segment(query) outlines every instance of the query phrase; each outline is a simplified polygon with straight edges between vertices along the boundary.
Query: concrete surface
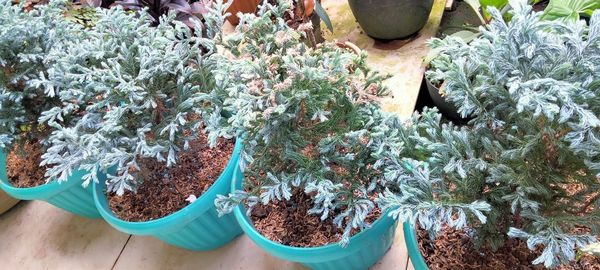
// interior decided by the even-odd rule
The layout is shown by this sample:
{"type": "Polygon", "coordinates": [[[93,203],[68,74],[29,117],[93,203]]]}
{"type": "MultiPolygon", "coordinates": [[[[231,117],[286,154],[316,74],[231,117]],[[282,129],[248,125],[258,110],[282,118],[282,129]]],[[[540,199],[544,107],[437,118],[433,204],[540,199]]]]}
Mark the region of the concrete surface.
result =
{"type": "MultiPolygon", "coordinates": [[[[146,270],[163,269],[213,269],[226,270],[233,269],[298,270],[306,268],[298,264],[281,260],[268,254],[256,246],[250,239],[243,235],[219,249],[207,252],[194,252],[171,246],[151,237],[132,236],[116,231],[101,219],[87,219],[73,215],[44,202],[36,201],[23,201],[0,217],[0,255],[1,269],[142,269],[146,270]]],[[[393,269],[410,269],[407,252],[404,242],[402,231],[399,229],[391,249],[385,255],[372,269],[376,270],[393,269]]]]}
{"type": "Polygon", "coordinates": [[[410,39],[387,42],[378,42],[367,36],[362,30],[355,19],[346,0],[324,0],[323,5],[332,20],[334,30],[332,34],[322,26],[327,40],[349,41],[355,44],[369,54],[367,61],[374,69],[393,76],[385,82],[392,94],[383,101],[383,108],[388,111],[397,113],[404,119],[409,118],[413,113],[425,69],[423,59],[429,51],[425,43],[430,38],[437,34],[441,19],[444,12],[446,0],[435,0],[429,20],[423,29],[410,39]]]}

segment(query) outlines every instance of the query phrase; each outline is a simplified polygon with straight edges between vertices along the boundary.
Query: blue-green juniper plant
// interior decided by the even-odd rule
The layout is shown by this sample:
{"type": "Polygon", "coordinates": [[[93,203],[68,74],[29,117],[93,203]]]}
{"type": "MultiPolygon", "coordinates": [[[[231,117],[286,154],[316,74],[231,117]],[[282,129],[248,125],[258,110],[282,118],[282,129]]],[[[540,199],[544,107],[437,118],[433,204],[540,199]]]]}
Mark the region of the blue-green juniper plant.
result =
{"type": "Polygon", "coordinates": [[[197,137],[198,132],[208,132],[211,144],[216,144],[217,138],[225,136],[231,138],[233,134],[224,134],[219,127],[230,113],[223,111],[221,104],[226,92],[224,88],[226,77],[219,73],[220,62],[225,61],[225,57],[218,53],[218,44],[222,37],[221,29],[225,19],[223,12],[227,6],[221,1],[215,1],[204,16],[204,24],[194,18],[195,31],[175,19],[174,13],[161,17],[159,24],[154,27],[148,15],[142,12],[140,17],[118,8],[98,9],[99,18],[94,27],[86,31],[86,37],[81,41],[66,44],[67,50],[47,56],[55,62],[47,77],[36,82],[57,93],[63,103],[45,112],[42,118],[57,128],[49,138],[52,145],[44,156],[43,164],[53,165],[47,172],[47,177],[63,181],[77,168],[89,171],[84,177],[84,184],[98,180],[98,172],[110,170],[108,176],[108,190],[122,195],[125,190],[134,190],[142,180],[137,174],[139,170],[138,161],[143,158],[154,158],[172,167],[176,162],[178,152],[188,150],[189,142],[197,137]],[[67,115],[77,120],[66,126],[59,120],[67,115]]]}
{"type": "Polygon", "coordinates": [[[444,83],[447,100],[455,105],[463,117],[474,116],[467,126],[461,127],[441,123],[439,116],[429,111],[413,119],[411,133],[398,132],[396,136],[384,136],[385,140],[376,143],[391,148],[381,160],[388,183],[393,182],[379,201],[383,209],[393,209],[390,214],[402,221],[407,221],[428,231],[432,237],[446,225],[456,229],[471,227],[476,244],[496,248],[500,247],[507,236],[524,239],[531,250],[542,248],[542,254],[531,263],[552,267],[575,260],[576,250],[596,241],[600,226],[600,83],[600,12],[594,12],[588,27],[584,22],[566,24],[561,22],[543,20],[522,1],[510,1],[515,13],[508,24],[497,10],[490,10],[494,20],[482,30],[482,36],[467,44],[458,38],[434,39],[429,43],[438,54],[427,77],[444,83]],[[574,228],[589,228],[588,234],[574,228]]]}
{"type": "Polygon", "coordinates": [[[61,19],[64,5],[61,1],[52,1],[47,5],[41,5],[28,12],[24,10],[23,3],[14,6],[11,0],[0,0],[0,147],[5,151],[17,140],[21,138],[38,139],[44,140],[46,138],[30,138],[31,133],[36,133],[40,129],[44,129],[44,134],[48,129],[44,122],[38,119],[45,110],[60,104],[57,92],[52,89],[45,89],[38,84],[36,79],[46,76],[53,61],[47,57],[53,51],[61,51],[64,47],[63,43],[78,40],[80,27],[61,19]]]}
{"type": "Polygon", "coordinates": [[[242,190],[217,198],[216,204],[221,214],[228,213],[242,203],[249,212],[258,204],[270,204],[285,200],[290,200],[294,193],[303,192],[309,195],[313,207],[307,213],[319,216],[323,222],[332,222],[343,230],[341,245],[347,245],[352,232],[368,228],[367,216],[374,212],[376,194],[383,191],[379,182],[383,175],[375,167],[375,149],[369,147],[375,138],[386,134],[373,132],[384,116],[376,100],[387,91],[382,85],[383,76],[366,67],[366,55],[356,53],[329,42],[313,48],[301,42],[301,32],[289,28],[281,16],[288,7],[284,2],[277,6],[263,4],[259,18],[252,14],[243,16],[237,31],[224,42],[236,58],[230,64],[236,75],[230,78],[230,97],[224,104],[236,109],[237,113],[229,119],[234,129],[245,132],[241,164],[246,181],[242,190]]]}

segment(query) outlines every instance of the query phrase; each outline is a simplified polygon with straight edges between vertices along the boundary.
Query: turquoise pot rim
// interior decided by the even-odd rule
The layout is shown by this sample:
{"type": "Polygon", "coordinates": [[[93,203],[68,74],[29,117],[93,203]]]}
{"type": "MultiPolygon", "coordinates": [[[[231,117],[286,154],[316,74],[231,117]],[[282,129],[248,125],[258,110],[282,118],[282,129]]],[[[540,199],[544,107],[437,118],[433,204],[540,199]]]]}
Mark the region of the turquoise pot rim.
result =
{"type": "MultiPolygon", "coordinates": [[[[337,243],[333,243],[318,247],[292,247],[270,240],[258,232],[254,227],[246,214],[245,208],[241,205],[239,205],[233,209],[235,216],[240,226],[244,231],[256,244],[266,249],[270,252],[277,256],[293,261],[305,263],[313,263],[334,260],[344,257],[344,256],[357,250],[363,248],[362,242],[376,240],[376,235],[381,231],[388,227],[393,225],[396,221],[389,216],[389,211],[386,212],[368,228],[358,233],[351,237],[348,246],[344,248],[337,243]],[[319,252],[319,256],[314,255],[319,252]],[[322,255],[327,253],[327,256],[322,255]]],[[[242,185],[237,181],[238,175],[241,171],[239,169],[234,171],[234,175],[232,181],[232,193],[242,185]]]]}
{"type": "Polygon", "coordinates": [[[405,243],[406,244],[411,262],[415,270],[429,270],[427,264],[418,247],[418,242],[416,234],[416,231],[412,225],[408,222],[404,222],[403,227],[405,243]]]}
{"type": "Polygon", "coordinates": [[[2,172],[0,172],[0,188],[4,190],[8,194],[13,197],[23,200],[46,200],[64,191],[77,184],[81,184],[80,181],[73,181],[72,179],[76,178],[80,179],[86,172],[82,170],[76,170],[69,177],[67,181],[57,182],[59,181],[52,180],[42,185],[34,187],[21,188],[15,187],[10,183],[6,174],[6,155],[4,151],[0,151],[0,165],[2,172]]]}
{"type": "Polygon", "coordinates": [[[138,222],[125,221],[115,216],[108,206],[107,199],[104,191],[105,183],[95,183],[93,189],[94,201],[100,213],[105,220],[115,227],[125,232],[138,235],[153,235],[159,233],[164,233],[171,232],[183,227],[198,217],[202,215],[205,211],[214,206],[214,198],[217,194],[220,186],[229,184],[229,180],[225,177],[227,171],[233,170],[237,163],[242,148],[242,144],[241,140],[236,140],[235,146],[230,158],[226,166],[217,179],[211,186],[211,187],[192,203],[181,209],[164,217],[148,221],[138,222]]]}

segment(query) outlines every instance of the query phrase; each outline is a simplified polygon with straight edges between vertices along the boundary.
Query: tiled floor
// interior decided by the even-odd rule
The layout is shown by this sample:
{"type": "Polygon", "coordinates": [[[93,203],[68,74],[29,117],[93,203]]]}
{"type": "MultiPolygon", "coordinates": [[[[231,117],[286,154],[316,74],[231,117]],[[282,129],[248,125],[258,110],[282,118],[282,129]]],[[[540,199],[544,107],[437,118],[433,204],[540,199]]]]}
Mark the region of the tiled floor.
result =
{"type": "Polygon", "coordinates": [[[0,269],[111,269],[116,259],[119,255],[129,236],[115,230],[102,220],[92,220],[76,216],[43,202],[37,201],[21,202],[4,214],[0,215],[0,269]]]}
{"type": "MultiPolygon", "coordinates": [[[[168,245],[151,237],[130,236],[116,231],[101,219],[89,219],[78,217],[39,200],[29,202],[21,202],[0,217],[0,269],[107,269],[141,269],[145,270],[162,269],[212,269],[219,270],[240,269],[289,270],[304,269],[301,265],[281,260],[267,254],[252,243],[246,236],[242,235],[227,245],[213,251],[205,252],[193,252],[168,245]]],[[[392,247],[386,254],[373,268],[374,270],[393,269],[407,269],[408,258],[401,228],[398,230],[392,247]]]]}
{"type": "MultiPolygon", "coordinates": [[[[113,229],[101,219],[91,220],[72,215],[43,202],[34,201],[20,203],[8,212],[0,216],[0,269],[142,269],[146,270],[159,269],[304,269],[301,265],[280,260],[266,253],[257,247],[246,237],[242,235],[224,247],[210,252],[192,252],[170,246],[152,238],[126,235],[113,229]]],[[[424,42],[437,32],[446,0],[435,0],[431,17],[424,29],[417,35],[408,41],[401,41],[385,44],[377,43],[362,33],[350,11],[346,0],[325,0],[323,4],[333,21],[334,33],[326,33],[327,40],[351,41],[370,54],[368,62],[376,69],[393,75],[386,83],[393,89],[392,95],[384,101],[384,108],[389,111],[396,112],[406,119],[411,115],[415,105],[424,70],[422,60],[427,52],[424,42]]],[[[399,226],[393,246],[372,269],[412,269],[404,243],[403,232],[399,226]]]]}

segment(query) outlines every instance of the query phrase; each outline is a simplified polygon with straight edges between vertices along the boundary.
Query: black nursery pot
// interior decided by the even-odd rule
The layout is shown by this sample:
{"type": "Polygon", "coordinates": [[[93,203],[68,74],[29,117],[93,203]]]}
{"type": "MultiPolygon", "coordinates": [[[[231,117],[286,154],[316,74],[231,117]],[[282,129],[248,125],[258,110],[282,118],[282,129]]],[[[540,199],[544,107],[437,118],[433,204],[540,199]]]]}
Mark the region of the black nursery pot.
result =
{"type": "Polygon", "coordinates": [[[356,19],[366,34],[374,38],[386,40],[404,38],[416,33],[426,24],[433,5],[433,0],[349,0],[350,7],[356,19]]]}
{"type": "Polygon", "coordinates": [[[433,103],[438,109],[442,115],[451,120],[460,123],[466,123],[473,118],[466,118],[461,117],[459,113],[457,108],[452,104],[446,101],[444,97],[441,96],[439,92],[439,88],[434,85],[428,80],[424,78],[427,88],[430,97],[433,103]]]}

